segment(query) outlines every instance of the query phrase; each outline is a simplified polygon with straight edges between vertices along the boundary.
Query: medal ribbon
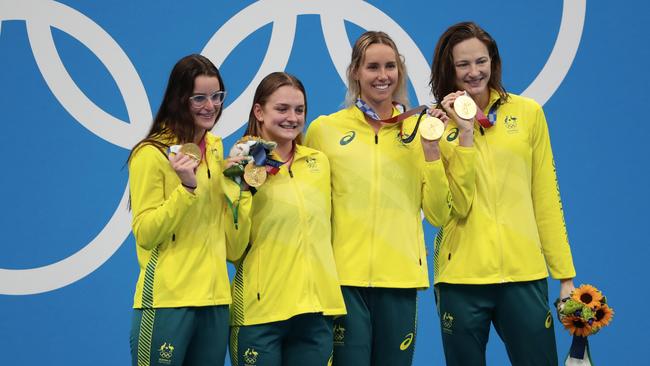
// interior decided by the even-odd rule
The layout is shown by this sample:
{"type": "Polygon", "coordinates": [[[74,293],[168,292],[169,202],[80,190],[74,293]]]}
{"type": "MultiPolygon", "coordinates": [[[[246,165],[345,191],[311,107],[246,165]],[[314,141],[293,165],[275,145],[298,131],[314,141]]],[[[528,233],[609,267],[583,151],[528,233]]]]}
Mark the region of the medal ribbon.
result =
{"type": "Polygon", "coordinates": [[[418,129],[421,118],[426,112],[428,108],[426,105],[422,105],[404,112],[405,108],[401,103],[393,102],[393,105],[402,112],[400,114],[387,119],[381,119],[377,113],[365,102],[361,98],[357,98],[355,105],[367,116],[371,119],[378,122],[390,124],[400,122],[411,116],[419,113],[420,115],[412,133],[404,139],[403,126],[400,126],[400,137],[403,143],[410,143],[414,138],[418,129]]]}
{"type": "MultiPolygon", "coordinates": [[[[295,142],[293,143],[292,144],[292,148],[290,154],[290,158],[285,162],[280,161],[269,157],[267,157],[266,164],[266,169],[268,174],[274,175],[278,173],[281,166],[289,162],[292,162],[293,157],[294,157],[296,146],[295,142]]],[[[290,167],[291,163],[289,163],[289,169],[290,171],[290,167]]]]}
{"type": "Polygon", "coordinates": [[[490,109],[487,118],[485,115],[478,107],[477,112],[476,118],[479,123],[482,127],[486,129],[492,127],[496,122],[496,111],[500,104],[500,100],[496,100],[490,109]]]}

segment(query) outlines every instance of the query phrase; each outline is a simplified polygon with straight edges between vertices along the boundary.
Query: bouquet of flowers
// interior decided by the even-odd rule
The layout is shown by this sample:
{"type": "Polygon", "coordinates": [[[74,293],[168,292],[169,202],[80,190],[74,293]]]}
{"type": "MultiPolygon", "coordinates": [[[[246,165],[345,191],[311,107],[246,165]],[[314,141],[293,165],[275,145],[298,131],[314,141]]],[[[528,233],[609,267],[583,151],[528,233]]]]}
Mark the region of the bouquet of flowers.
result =
{"type": "Polygon", "coordinates": [[[224,175],[234,180],[240,185],[242,182],[242,177],[251,187],[257,187],[263,183],[266,178],[267,172],[267,165],[272,165],[275,161],[268,157],[278,144],[272,141],[267,141],[258,137],[249,136],[245,136],[231,147],[229,157],[245,156],[246,158],[242,163],[233,165],[224,171],[224,175]]]}
{"type": "Polygon", "coordinates": [[[612,308],[608,305],[606,297],[596,288],[590,285],[584,284],[572,291],[569,297],[562,299],[558,299],[555,304],[558,312],[558,317],[563,325],[573,337],[571,347],[565,363],[566,366],[577,365],[584,365],[589,366],[593,364],[590,355],[587,337],[596,333],[611,322],[614,312],[612,308]]]}

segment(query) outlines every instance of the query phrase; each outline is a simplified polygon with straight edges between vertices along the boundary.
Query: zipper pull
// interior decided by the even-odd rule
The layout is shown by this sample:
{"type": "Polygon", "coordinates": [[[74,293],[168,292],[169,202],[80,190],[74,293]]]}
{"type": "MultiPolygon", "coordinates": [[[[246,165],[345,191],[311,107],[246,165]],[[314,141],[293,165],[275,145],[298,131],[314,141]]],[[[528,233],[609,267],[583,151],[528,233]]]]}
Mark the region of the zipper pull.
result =
{"type": "Polygon", "coordinates": [[[479,129],[482,136],[485,135],[484,130],[482,126],[479,126],[479,129]]]}
{"type": "Polygon", "coordinates": [[[288,171],[291,178],[293,178],[294,177],[292,172],[293,171],[289,169],[288,171]]]}
{"type": "Polygon", "coordinates": [[[375,144],[378,144],[378,136],[379,135],[375,134],[375,144]]]}

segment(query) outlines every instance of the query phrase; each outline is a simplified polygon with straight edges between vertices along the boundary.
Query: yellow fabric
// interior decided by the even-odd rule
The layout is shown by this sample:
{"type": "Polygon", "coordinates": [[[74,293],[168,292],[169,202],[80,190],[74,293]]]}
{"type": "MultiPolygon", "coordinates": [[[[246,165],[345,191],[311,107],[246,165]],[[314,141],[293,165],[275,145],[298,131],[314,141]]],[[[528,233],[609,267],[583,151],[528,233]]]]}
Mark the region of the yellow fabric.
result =
{"type": "MultiPolygon", "coordinates": [[[[225,201],[225,191],[233,201],[239,198],[239,186],[223,177],[224,162],[222,140],[207,132],[206,137],[206,153],[197,170],[197,188],[193,195],[181,186],[179,178],[172,168],[165,153],[150,144],[140,145],[133,154],[129,162],[130,190],[133,219],[132,228],[136,241],[137,255],[140,268],[134,299],[134,308],[141,308],[146,268],[155,250],[157,255],[153,284],[153,308],[228,304],[231,302],[226,258],[238,258],[246,247],[246,238],[240,233],[248,231],[250,226],[249,214],[251,202],[250,193],[244,193],[239,204],[239,229],[234,228],[233,217],[225,201]]],[[[175,142],[165,141],[169,145],[175,142]]]]}
{"type": "MultiPolygon", "coordinates": [[[[341,284],[346,286],[401,288],[427,288],[429,284],[421,210],[433,225],[442,226],[450,215],[449,188],[441,160],[425,162],[419,135],[409,144],[403,144],[400,140],[400,123],[382,127],[376,136],[374,130],[365,120],[363,113],[357,107],[351,107],[327,116],[321,116],[311,123],[306,135],[306,144],[325,153],[331,163],[333,241],[334,253],[341,284]]],[[[405,133],[410,133],[414,127],[416,116],[403,121],[405,133]]]]}
{"type": "Polygon", "coordinates": [[[231,307],[231,324],[236,325],[250,325],[285,320],[299,314],[321,312],[325,315],[345,315],[345,307],[338,281],[331,244],[331,233],[330,166],[325,154],[297,144],[290,174],[286,163],[275,176],[271,174],[253,197],[251,217],[250,247],[244,259],[238,264],[233,286],[233,303],[231,307]]]}
{"type": "MultiPolygon", "coordinates": [[[[565,226],[546,120],[542,109],[534,100],[511,94],[509,100],[498,107],[496,125],[481,132],[477,124],[474,141],[476,153],[475,172],[466,177],[474,177],[473,187],[463,190],[461,195],[452,191],[454,206],[459,202],[459,207],[454,207],[452,218],[437,236],[434,257],[434,271],[435,283],[484,284],[534,280],[548,277],[547,264],[553,277],[558,279],[573,278],[575,274],[565,226]]],[[[448,127],[443,137],[446,141],[441,147],[445,164],[453,154],[458,142],[456,126],[452,123],[448,127]]],[[[498,98],[498,93],[492,91],[486,113],[498,98]]]]}

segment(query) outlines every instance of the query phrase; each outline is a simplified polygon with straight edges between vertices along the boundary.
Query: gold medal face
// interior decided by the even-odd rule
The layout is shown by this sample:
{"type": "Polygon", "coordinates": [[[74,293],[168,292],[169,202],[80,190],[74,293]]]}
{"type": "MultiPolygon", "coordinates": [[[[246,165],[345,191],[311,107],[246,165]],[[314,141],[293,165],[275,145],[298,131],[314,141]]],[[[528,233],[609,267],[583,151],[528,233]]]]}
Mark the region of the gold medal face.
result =
{"type": "Polygon", "coordinates": [[[187,144],[183,144],[180,148],[180,152],[194,159],[198,162],[202,161],[201,160],[201,151],[198,145],[197,145],[193,143],[185,143],[187,144]]]}
{"type": "Polygon", "coordinates": [[[476,115],[477,111],[477,107],[473,100],[468,95],[462,95],[455,99],[453,107],[455,111],[459,117],[465,120],[469,120],[473,119],[476,115]]]}
{"type": "Polygon", "coordinates": [[[245,167],[243,176],[246,183],[250,186],[256,188],[260,186],[266,181],[267,175],[266,166],[256,166],[253,162],[249,162],[245,167]]]}
{"type": "Polygon", "coordinates": [[[444,124],[441,120],[432,116],[428,116],[422,120],[421,120],[419,129],[421,137],[427,140],[432,141],[438,140],[443,134],[445,129],[444,124]]]}

